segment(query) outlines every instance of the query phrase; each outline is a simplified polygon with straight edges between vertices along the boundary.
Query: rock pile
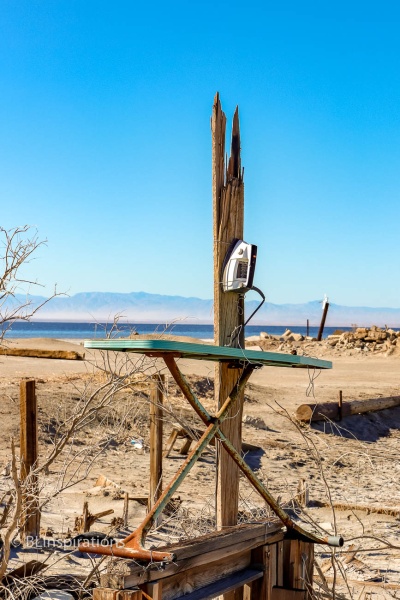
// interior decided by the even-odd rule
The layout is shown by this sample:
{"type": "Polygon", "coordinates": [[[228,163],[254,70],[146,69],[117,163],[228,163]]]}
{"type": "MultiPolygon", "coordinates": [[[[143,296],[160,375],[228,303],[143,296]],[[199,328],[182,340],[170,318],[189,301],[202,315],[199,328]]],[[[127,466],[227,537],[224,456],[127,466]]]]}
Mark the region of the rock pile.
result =
{"type": "Polygon", "coordinates": [[[302,355],[306,354],[311,356],[348,355],[355,355],[382,354],[389,356],[394,353],[400,354],[400,332],[387,328],[383,329],[376,326],[368,328],[356,328],[352,331],[337,331],[320,342],[316,342],[316,338],[304,336],[298,333],[294,333],[288,329],[281,335],[273,335],[262,331],[259,336],[252,336],[246,339],[246,347],[250,348],[254,346],[265,351],[275,351],[302,355]]]}
{"type": "Polygon", "coordinates": [[[339,351],[356,349],[363,352],[385,352],[389,355],[395,351],[397,344],[400,349],[400,331],[395,331],[392,329],[382,329],[376,326],[369,328],[357,328],[353,331],[348,331],[335,335],[328,336],[325,343],[339,351]]]}

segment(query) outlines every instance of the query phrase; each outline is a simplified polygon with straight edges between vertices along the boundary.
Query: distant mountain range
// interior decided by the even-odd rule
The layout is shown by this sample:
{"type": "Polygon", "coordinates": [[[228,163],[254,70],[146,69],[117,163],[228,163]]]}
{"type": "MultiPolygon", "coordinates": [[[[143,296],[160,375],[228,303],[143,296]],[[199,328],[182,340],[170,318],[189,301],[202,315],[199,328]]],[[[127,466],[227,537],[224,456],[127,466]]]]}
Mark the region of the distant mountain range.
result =
{"type": "MultiPolygon", "coordinates": [[[[182,319],[189,323],[211,323],[213,319],[213,301],[191,297],[159,295],[142,292],[122,293],[82,292],[69,297],[65,296],[55,297],[36,314],[36,320],[73,321],[110,321],[118,313],[130,322],[165,323],[178,319],[182,319]]],[[[279,305],[266,302],[251,323],[255,325],[304,325],[309,318],[311,325],[318,325],[321,319],[322,309],[319,300],[301,304],[285,304],[279,305]]],[[[353,324],[366,326],[374,324],[380,326],[386,325],[396,327],[400,327],[400,308],[349,307],[331,304],[326,325],[337,326],[349,326],[353,324]]],[[[258,300],[246,302],[246,314],[250,314],[258,304],[258,300]]],[[[42,303],[45,298],[38,296],[31,296],[32,304],[42,303]]],[[[15,302],[26,302],[26,296],[16,296],[15,302]]]]}

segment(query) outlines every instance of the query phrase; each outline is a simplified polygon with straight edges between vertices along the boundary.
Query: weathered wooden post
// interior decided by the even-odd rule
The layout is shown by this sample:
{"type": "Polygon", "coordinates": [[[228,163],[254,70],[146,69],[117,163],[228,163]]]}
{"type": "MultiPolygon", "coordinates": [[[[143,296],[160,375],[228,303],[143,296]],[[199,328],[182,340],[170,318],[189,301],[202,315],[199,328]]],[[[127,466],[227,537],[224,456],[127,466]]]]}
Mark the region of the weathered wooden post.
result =
{"type": "Polygon", "coordinates": [[[40,530],[40,520],[38,480],[34,470],[37,466],[38,452],[37,411],[37,406],[35,388],[35,380],[21,380],[20,387],[20,435],[21,483],[23,491],[22,500],[22,526],[21,537],[24,542],[28,536],[33,537],[39,536],[40,530]]]}
{"type": "Polygon", "coordinates": [[[162,465],[163,443],[163,417],[162,413],[163,397],[163,391],[165,379],[164,375],[157,374],[152,377],[150,396],[150,478],[149,501],[149,509],[151,509],[162,493],[162,465]]]}
{"type": "Polygon", "coordinates": [[[329,302],[327,297],[325,295],[325,297],[323,301],[323,312],[319,329],[317,337],[317,341],[321,341],[324,329],[327,316],[329,308],[329,302]]]}
{"type": "MultiPolygon", "coordinates": [[[[234,238],[242,239],[244,222],[244,188],[240,154],[240,137],[238,108],[235,112],[232,130],[231,155],[227,167],[225,163],[225,145],[226,117],[222,110],[218,93],[214,100],[211,123],[212,137],[212,169],[213,215],[214,267],[214,340],[217,345],[228,345],[234,332],[241,328],[239,335],[234,339],[234,346],[244,347],[244,299],[238,294],[223,292],[221,284],[223,262],[229,246],[234,238]]],[[[239,489],[239,469],[226,452],[217,443],[217,491],[216,504],[218,528],[237,524],[239,489]]],[[[226,363],[216,363],[215,372],[215,397],[217,406],[220,407],[232,390],[240,374],[240,369],[230,368],[226,363]]],[[[223,422],[222,431],[240,452],[241,445],[243,394],[232,414],[223,422]]]]}

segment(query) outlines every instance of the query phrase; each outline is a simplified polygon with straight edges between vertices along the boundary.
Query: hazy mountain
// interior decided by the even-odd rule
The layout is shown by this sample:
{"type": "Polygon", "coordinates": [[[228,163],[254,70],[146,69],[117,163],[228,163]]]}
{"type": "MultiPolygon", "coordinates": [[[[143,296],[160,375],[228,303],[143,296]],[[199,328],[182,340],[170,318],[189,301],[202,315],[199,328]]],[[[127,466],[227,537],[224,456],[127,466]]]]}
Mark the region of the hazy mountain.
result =
{"type": "MultiPolygon", "coordinates": [[[[172,296],[153,294],[143,292],[121,293],[85,292],[68,297],[57,297],[44,306],[37,315],[39,320],[96,321],[110,321],[118,312],[126,319],[133,322],[169,322],[175,319],[184,319],[188,322],[207,323],[212,322],[212,300],[206,300],[193,297],[172,296]]],[[[281,325],[304,325],[309,318],[311,326],[319,324],[322,311],[321,303],[316,300],[302,304],[278,304],[266,303],[257,314],[252,324],[281,325]]],[[[400,326],[400,308],[349,307],[331,304],[326,325],[338,326],[361,325],[377,325],[400,326]]],[[[253,300],[246,304],[247,316],[259,303],[253,300]]],[[[32,303],[42,302],[44,298],[32,295],[32,303]]],[[[26,297],[17,297],[16,302],[25,301],[26,297]]]]}

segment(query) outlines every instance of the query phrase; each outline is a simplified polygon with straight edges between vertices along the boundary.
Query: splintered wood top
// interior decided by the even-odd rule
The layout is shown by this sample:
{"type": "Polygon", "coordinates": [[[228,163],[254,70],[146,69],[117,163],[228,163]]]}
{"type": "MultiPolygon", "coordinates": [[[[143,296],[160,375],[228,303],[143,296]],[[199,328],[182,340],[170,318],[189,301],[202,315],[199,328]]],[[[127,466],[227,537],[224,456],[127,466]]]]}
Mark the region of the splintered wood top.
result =
{"type": "Polygon", "coordinates": [[[330,369],[333,364],[329,361],[321,360],[310,357],[268,352],[245,350],[224,346],[179,342],[157,338],[144,340],[122,339],[88,340],[84,342],[85,348],[103,350],[138,353],[150,356],[159,356],[171,354],[178,358],[187,358],[201,360],[207,360],[223,362],[250,363],[262,366],[269,366],[286,367],[330,369]]]}

